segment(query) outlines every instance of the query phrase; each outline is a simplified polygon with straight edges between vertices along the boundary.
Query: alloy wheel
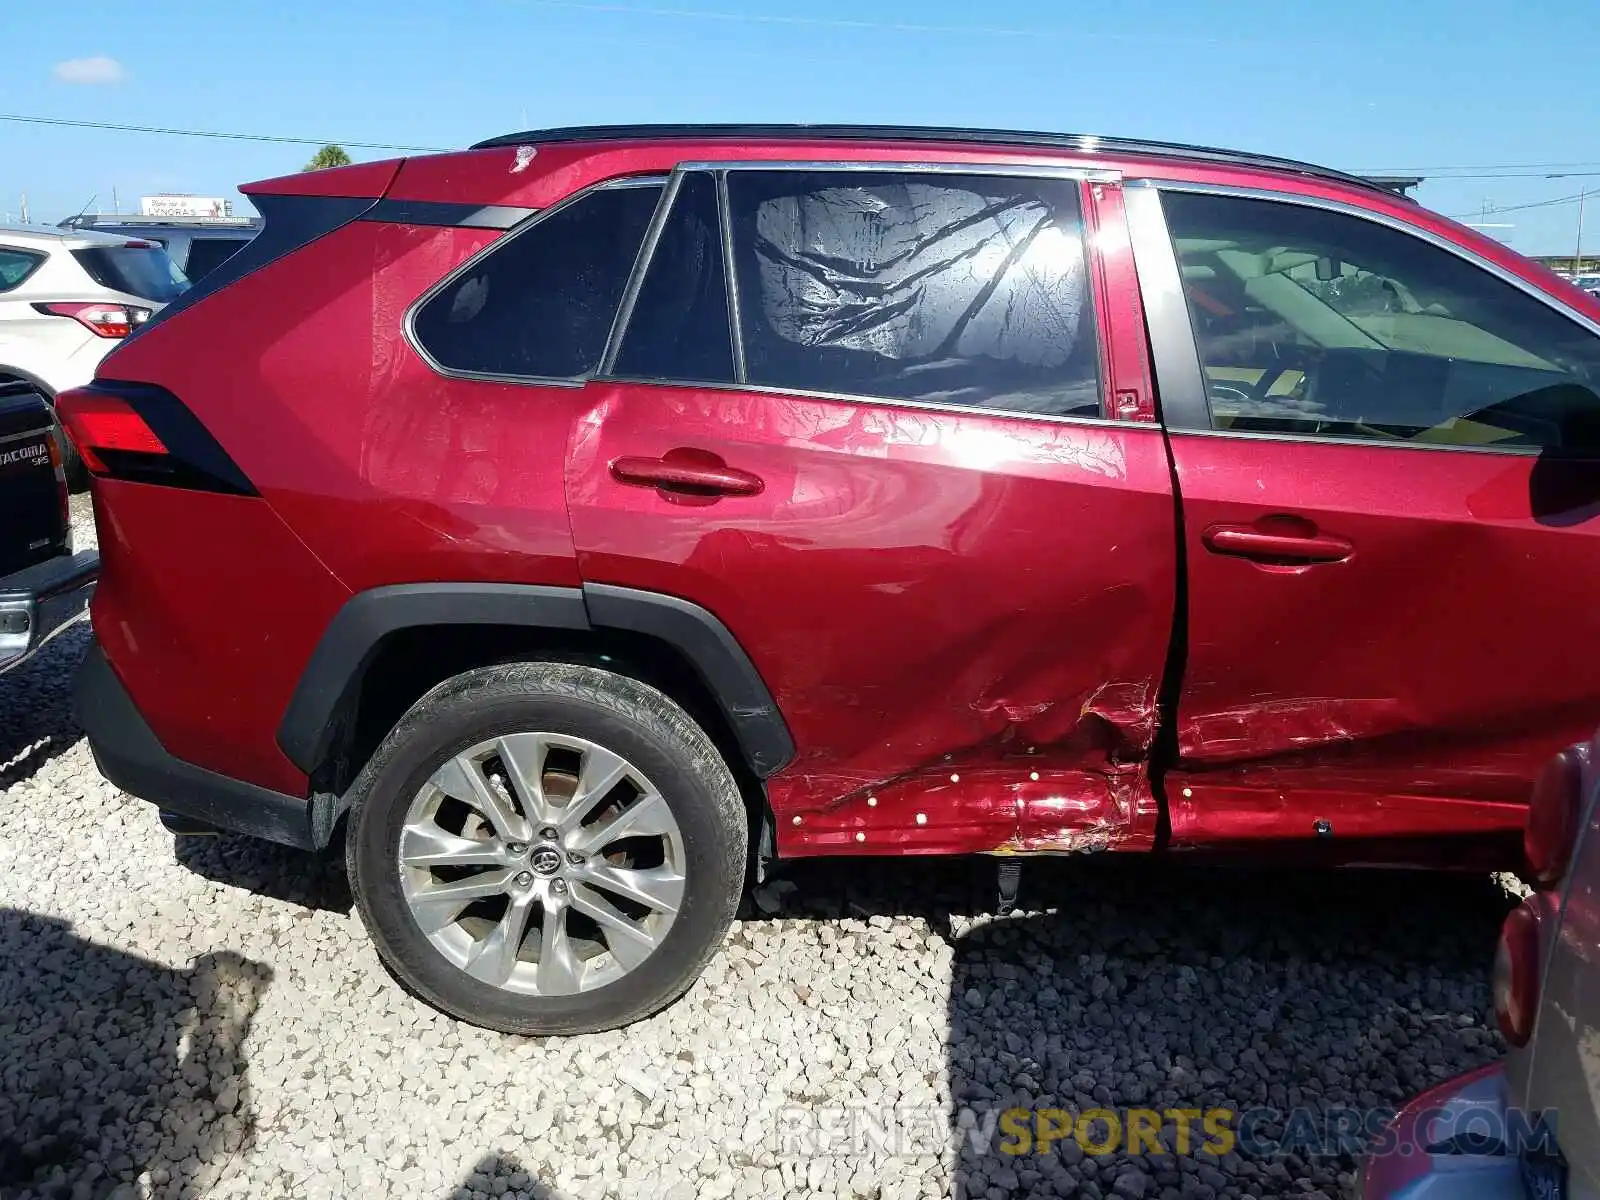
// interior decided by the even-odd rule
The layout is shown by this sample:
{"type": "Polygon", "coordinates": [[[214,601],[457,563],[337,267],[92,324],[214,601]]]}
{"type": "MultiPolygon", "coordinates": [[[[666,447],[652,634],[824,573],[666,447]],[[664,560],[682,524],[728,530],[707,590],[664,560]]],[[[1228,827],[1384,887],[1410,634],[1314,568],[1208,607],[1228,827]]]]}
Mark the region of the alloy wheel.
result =
{"type": "Polygon", "coordinates": [[[607,985],[639,966],[660,946],[679,914],[685,887],[685,853],[679,825],[667,801],[636,766],[601,746],[576,736],[521,731],[484,741],[444,761],[420,789],[408,807],[398,849],[402,890],[416,925],[440,954],[475,979],[512,992],[536,996],[570,996],[607,985]]]}

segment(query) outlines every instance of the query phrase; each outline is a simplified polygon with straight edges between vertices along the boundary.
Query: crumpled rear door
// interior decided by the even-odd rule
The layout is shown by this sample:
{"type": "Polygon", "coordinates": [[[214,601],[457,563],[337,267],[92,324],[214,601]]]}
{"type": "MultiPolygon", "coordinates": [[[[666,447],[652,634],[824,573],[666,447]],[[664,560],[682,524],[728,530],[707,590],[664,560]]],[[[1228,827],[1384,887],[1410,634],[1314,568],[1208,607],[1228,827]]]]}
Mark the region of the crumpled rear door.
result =
{"type": "MultiPolygon", "coordinates": [[[[1136,292],[1115,187],[1056,181],[1088,227],[1043,220],[1037,203],[985,199],[1005,190],[990,181],[952,198],[944,175],[888,178],[821,171],[816,184],[727,172],[736,304],[697,274],[722,257],[713,217],[667,217],[609,380],[594,380],[569,460],[569,508],[584,581],[661,591],[699,603],[728,626],[771,690],[796,744],[796,758],[766,781],[781,854],[1063,851],[1151,844],[1157,816],[1146,769],[1173,617],[1176,545],[1169,467],[1146,378],[1136,292]],[[607,466],[625,460],[645,471],[654,462],[760,482],[733,493],[690,495],[619,479],[607,466]],[[706,345],[706,322],[729,310],[741,314],[738,387],[702,382],[726,367],[726,347],[706,345]],[[938,205],[962,218],[928,230],[901,228],[899,215],[938,205]],[[695,382],[663,377],[692,352],[695,382]],[[1057,369],[1067,361],[1088,362],[1087,376],[1057,369]],[[983,273],[1018,272],[989,286],[983,273]]],[[[678,195],[711,203],[691,175],[678,195]]]]}

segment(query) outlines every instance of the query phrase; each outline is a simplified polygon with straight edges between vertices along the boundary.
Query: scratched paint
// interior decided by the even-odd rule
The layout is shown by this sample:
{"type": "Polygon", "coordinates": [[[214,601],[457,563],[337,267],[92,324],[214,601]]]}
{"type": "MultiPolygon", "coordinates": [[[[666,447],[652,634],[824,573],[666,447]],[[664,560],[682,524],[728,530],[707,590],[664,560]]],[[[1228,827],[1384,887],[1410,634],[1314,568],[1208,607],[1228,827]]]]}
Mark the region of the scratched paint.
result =
{"type": "Polygon", "coordinates": [[[1379,736],[1407,728],[1414,722],[1402,702],[1394,698],[1297,697],[1293,698],[1263,698],[1261,702],[1209,712],[1202,711],[1179,724],[1179,747],[1184,759],[1202,764],[1264,757],[1301,748],[1379,736]]]}

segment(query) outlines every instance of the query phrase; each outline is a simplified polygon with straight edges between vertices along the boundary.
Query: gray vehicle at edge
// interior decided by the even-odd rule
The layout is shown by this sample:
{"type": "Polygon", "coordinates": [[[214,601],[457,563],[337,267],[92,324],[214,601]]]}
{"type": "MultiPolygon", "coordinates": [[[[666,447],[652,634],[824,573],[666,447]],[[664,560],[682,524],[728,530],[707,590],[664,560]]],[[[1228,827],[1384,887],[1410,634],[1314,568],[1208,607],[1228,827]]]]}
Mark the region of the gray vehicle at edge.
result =
{"type": "Polygon", "coordinates": [[[1549,765],[1530,805],[1529,857],[1541,835],[1559,849],[1536,856],[1560,866],[1507,918],[1495,960],[1495,1010],[1512,1048],[1502,1061],[1448,1081],[1410,1100],[1388,1127],[1393,1139],[1387,1153],[1367,1159],[1359,1193],[1366,1200],[1595,1200],[1600,1196],[1600,736],[1569,749],[1549,765]],[[1542,823],[1539,809],[1555,796],[1559,817],[1542,823]]]}

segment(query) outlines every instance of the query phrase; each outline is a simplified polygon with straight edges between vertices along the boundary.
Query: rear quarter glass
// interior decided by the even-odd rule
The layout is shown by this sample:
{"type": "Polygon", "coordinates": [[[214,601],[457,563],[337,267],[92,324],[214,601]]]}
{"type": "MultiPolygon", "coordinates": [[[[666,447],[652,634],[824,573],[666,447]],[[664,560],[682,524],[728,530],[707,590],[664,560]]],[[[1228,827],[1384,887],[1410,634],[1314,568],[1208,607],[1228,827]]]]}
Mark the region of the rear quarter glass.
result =
{"type": "Polygon", "coordinates": [[[96,284],[111,290],[137,296],[162,305],[179,297],[188,288],[188,281],[162,248],[152,243],[138,244],[130,243],[118,246],[96,246],[71,250],[72,256],[96,284]]]}

